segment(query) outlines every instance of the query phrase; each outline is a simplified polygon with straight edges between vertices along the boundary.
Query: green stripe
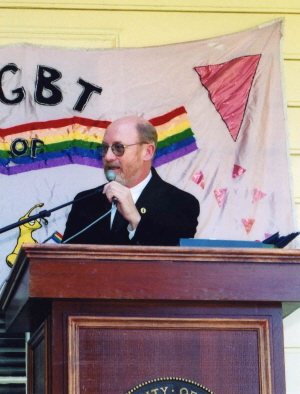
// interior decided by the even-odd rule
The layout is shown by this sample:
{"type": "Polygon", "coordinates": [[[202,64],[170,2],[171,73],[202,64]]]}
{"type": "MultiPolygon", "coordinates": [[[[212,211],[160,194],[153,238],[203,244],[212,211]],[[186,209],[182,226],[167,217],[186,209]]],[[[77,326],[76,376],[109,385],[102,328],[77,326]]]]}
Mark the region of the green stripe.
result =
{"type": "Polygon", "coordinates": [[[5,150],[0,150],[0,158],[3,159],[10,159],[11,157],[10,152],[9,152],[5,150]]]}
{"type": "Polygon", "coordinates": [[[99,146],[99,143],[92,142],[75,139],[76,140],[64,141],[62,142],[45,145],[44,145],[42,149],[44,153],[61,151],[70,148],[75,147],[88,149],[92,150],[96,150],[99,146]]]}
{"type": "Polygon", "coordinates": [[[173,144],[174,143],[179,142],[190,137],[194,135],[190,127],[182,132],[171,136],[166,138],[163,140],[159,141],[157,145],[157,149],[161,149],[169,146],[173,144]]]}
{"type": "MultiPolygon", "coordinates": [[[[73,147],[83,148],[91,150],[95,150],[99,147],[99,143],[95,142],[85,141],[78,139],[71,140],[55,143],[42,145],[38,152],[39,153],[47,153],[61,151],[66,150],[73,147]]],[[[157,149],[161,149],[169,146],[174,143],[179,142],[190,137],[194,135],[190,127],[182,132],[168,137],[161,141],[157,145],[157,149]]],[[[8,159],[12,158],[10,151],[0,150],[0,159],[8,159]]],[[[24,156],[29,156],[31,153],[30,147],[24,156]]]]}
{"type": "MultiPolygon", "coordinates": [[[[88,149],[92,150],[96,150],[99,146],[99,143],[84,141],[76,139],[77,140],[72,140],[56,143],[41,145],[41,149],[38,149],[38,153],[44,153],[55,152],[65,150],[69,148],[75,147],[88,149]]],[[[3,159],[8,159],[15,158],[11,153],[10,151],[0,150],[0,158],[3,159]]],[[[26,156],[30,156],[31,152],[31,151],[30,147],[27,151],[27,154],[22,156],[22,157],[26,156]]]]}

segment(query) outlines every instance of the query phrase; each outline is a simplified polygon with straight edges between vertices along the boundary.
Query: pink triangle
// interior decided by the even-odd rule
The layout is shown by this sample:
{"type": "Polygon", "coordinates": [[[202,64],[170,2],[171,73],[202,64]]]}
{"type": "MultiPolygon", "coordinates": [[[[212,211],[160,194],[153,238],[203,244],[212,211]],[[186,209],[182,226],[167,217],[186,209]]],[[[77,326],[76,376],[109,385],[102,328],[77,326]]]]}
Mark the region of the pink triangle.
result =
{"type": "Polygon", "coordinates": [[[254,55],[250,56],[245,56],[234,59],[228,62],[216,65],[201,66],[194,68],[200,77],[200,81],[210,94],[210,98],[226,125],[234,141],[237,139],[242,123],[250,91],[255,74],[261,55],[254,55]]]}
{"type": "Polygon", "coordinates": [[[242,174],[247,170],[238,165],[234,164],[233,170],[232,173],[232,178],[236,178],[242,175],[242,174]]]}
{"type": "Polygon", "coordinates": [[[272,236],[270,235],[274,235],[270,233],[266,233],[264,234],[265,238],[263,239],[266,239],[270,237],[272,236]]]}
{"type": "Polygon", "coordinates": [[[203,172],[201,171],[196,172],[193,176],[192,179],[192,180],[204,189],[205,185],[203,172]]]}
{"type": "Polygon", "coordinates": [[[215,197],[220,208],[221,207],[222,207],[225,201],[225,198],[227,194],[227,188],[223,189],[217,189],[214,191],[215,197]]]}
{"type": "Polygon", "coordinates": [[[256,188],[254,190],[252,203],[256,202],[266,196],[267,194],[262,192],[262,191],[256,188]]]}
{"type": "Polygon", "coordinates": [[[242,219],[242,221],[246,230],[247,233],[250,233],[251,230],[255,221],[255,219],[242,219]]]}

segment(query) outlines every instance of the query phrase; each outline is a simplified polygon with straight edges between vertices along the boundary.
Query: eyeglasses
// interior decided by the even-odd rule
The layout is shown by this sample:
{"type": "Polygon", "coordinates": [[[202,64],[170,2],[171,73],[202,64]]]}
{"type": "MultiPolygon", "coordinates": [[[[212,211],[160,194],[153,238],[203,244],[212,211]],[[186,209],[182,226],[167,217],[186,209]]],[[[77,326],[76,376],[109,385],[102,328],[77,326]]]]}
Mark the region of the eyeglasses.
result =
{"type": "Polygon", "coordinates": [[[99,146],[98,151],[103,158],[107,153],[109,148],[111,147],[111,149],[114,155],[119,157],[123,155],[125,151],[125,148],[135,145],[139,145],[147,143],[148,142],[142,142],[126,145],[121,144],[121,143],[116,142],[111,145],[111,146],[107,144],[104,143],[99,146]]]}

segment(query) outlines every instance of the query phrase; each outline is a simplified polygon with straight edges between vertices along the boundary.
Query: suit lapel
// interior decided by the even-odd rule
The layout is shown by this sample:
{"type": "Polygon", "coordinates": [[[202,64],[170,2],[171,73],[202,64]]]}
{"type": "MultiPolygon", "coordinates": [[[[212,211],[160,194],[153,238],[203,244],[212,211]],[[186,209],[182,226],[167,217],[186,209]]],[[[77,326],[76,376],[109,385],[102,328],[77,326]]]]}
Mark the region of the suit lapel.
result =
{"type": "Polygon", "coordinates": [[[142,215],[147,212],[150,208],[154,206],[156,201],[158,201],[163,197],[161,192],[162,188],[161,187],[164,182],[162,180],[156,172],[154,168],[152,168],[152,176],[150,180],[142,192],[136,203],[136,206],[140,214],[142,215]]]}
{"type": "MultiPolygon", "coordinates": [[[[108,214],[102,219],[95,224],[95,225],[91,227],[89,236],[90,235],[95,242],[93,243],[106,244],[110,244],[110,220],[111,214],[108,214]]],[[[93,216],[93,221],[101,217],[111,209],[111,204],[108,200],[104,194],[99,194],[94,200],[90,202],[90,209],[93,216]]]]}

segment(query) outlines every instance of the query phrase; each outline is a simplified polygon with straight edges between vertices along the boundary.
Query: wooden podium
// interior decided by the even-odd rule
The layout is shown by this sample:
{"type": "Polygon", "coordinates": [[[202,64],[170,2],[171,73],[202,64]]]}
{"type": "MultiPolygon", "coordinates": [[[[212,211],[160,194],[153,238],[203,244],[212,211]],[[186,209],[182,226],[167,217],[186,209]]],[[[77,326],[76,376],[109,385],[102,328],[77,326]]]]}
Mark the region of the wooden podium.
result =
{"type": "MultiPolygon", "coordinates": [[[[300,296],[300,251],[259,249],[211,249],[176,247],[130,247],[63,245],[37,245],[24,245],[1,297],[0,306],[5,310],[7,328],[11,331],[30,331],[28,358],[28,394],[120,394],[133,393],[146,382],[170,377],[199,383],[216,394],[285,394],[282,313],[287,314],[299,306],[300,296]]],[[[199,394],[197,389],[191,390],[184,388],[174,393],[163,382],[161,388],[137,391],[145,394],[199,394]]]]}

